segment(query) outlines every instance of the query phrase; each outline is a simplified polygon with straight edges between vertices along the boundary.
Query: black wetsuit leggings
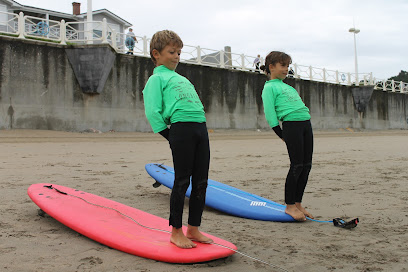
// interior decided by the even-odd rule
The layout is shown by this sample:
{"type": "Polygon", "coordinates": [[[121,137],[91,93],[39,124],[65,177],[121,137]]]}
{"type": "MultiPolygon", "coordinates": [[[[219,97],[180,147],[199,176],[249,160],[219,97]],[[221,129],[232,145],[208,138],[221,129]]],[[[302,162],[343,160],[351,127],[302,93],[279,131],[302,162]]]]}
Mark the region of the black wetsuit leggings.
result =
{"type": "Polygon", "coordinates": [[[175,178],[170,200],[170,212],[169,225],[178,228],[182,228],[182,218],[185,195],[190,183],[190,176],[191,178],[192,190],[189,202],[189,213],[188,224],[192,226],[200,226],[203,211],[205,203],[206,191],[208,180],[208,176],[210,157],[209,139],[206,125],[205,123],[183,122],[179,122],[171,125],[169,136],[169,141],[172,152],[175,174],[175,178]]]}
{"type": "Polygon", "coordinates": [[[302,199],[312,165],[313,145],[313,134],[310,120],[306,121],[286,121],[282,123],[283,131],[282,135],[286,144],[290,160],[290,168],[286,179],[285,188],[285,204],[295,204],[295,202],[302,202],[302,199]]]}

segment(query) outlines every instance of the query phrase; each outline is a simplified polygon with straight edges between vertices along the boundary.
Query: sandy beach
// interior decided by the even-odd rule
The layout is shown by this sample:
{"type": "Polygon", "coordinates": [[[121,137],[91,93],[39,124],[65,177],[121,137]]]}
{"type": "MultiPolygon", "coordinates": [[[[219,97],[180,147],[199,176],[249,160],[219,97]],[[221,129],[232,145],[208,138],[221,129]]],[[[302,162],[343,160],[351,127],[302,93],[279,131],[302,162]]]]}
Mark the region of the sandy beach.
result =
{"type": "MultiPolygon", "coordinates": [[[[238,254],[227,258],[200,264],[181,265],[159,262],[124,253],[104,246],[75,232],[49,216],[41,217],[37,214],[38,208],[27,195],[27,188],[34,183],[47,183],[63,185],[105,197],[164,218],[168,218],[170,190],[164,187],[152,188],[153,180],[146,172],[144,166],[148,163],[162,163],[172,166],[171,155],[168,144],[161,136],[150,133],[126,133],[122,132],[84,133],[32,130],[0,130],[0,212],[0,271],[56,271],[60,272],[77,271],[138,271],[142,272],[165,271],[231,271],[238,272],[263,271],[408,271],[408,130],[372,131],[343,130],[315,131],[315,146],[313,166],[303,203],[318,220],[330,220],[336,217],[347,219],[360,218],[360,224],[353,231],[338,228],[329,223],[306,222],[302,223],[283,223],[259,221],[235,217],[208,208],[204,211],[202,227],[203,231],[234,243],[240,252],[285,269],[279,269],[238,254]]],[[[285,145],[272,131],[260,131],[210,130],[211,155],[210,178],[283,204],[284,181],[288,170],[289,162],[285,145]]],[[[186,200],[184,221],[187,225],[188,202],[186,200]]]]}

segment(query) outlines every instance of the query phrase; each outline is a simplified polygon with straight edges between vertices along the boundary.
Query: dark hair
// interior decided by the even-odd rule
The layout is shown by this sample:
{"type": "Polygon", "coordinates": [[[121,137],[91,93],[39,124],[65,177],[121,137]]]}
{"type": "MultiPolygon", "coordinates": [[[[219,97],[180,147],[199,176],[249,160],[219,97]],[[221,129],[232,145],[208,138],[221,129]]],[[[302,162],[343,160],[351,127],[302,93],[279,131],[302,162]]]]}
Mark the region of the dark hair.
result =
{"type": "Polygon", "coordinates": [[[269,66],[270,64],[274,65],[279,62],[280,63],[283,65],[292,63],[292,61],[291,57],[287,54],[283,52],[277,51],[272,51],[266,56],[265,61],[265,65],[263,65],[259,68],[267,74],[270,74],[269,66]]]}

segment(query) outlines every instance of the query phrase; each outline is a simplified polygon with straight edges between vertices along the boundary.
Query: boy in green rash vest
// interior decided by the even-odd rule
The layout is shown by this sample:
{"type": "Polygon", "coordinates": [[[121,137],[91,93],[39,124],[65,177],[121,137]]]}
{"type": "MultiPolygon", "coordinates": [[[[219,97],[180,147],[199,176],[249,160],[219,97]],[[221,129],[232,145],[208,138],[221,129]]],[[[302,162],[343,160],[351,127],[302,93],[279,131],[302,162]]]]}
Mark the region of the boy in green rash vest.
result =
{"type": "Polygon", "coordinates": [[[269,79],[265,84],[262,94],[265,116],[268,123],[275,132],[286,144],[290,160],[290,168],[286,178],[285,189],[285,199],[286,207],[285,212],[293,217],[296,221],[305,221],[307,217],[314,218],[301,204],[304,192],[308,179],[312,164],[313,146],[313,135],[309,111],[296,90],[282,81],[287,76],[289,65],[292,61],[290,56],[282,52],[273,51],[265,58],[265,64],[259,68],[265,72],[269,79]],[[279,125],[279,121],[282,121],[282,130],[279,125]]]}
{"type": "Polygon", "coordinates": [[[156,66],[143,91],[145,113],[154,133],[159,133],[169,141],[173,159],[175,178],[170,200],[170,212],[169,223],[172,227],[170,242],[181,248],[193,248],[197,246],[193,241],[204,243],[213,243],[212,239],[203,235],[198,229],[200,225],[205,202],[210,156],[210,149],[204,108],[194,87],[186,78],[174,72],[180,60],[180,56],[183,43],[179,36],[172,31],[164,30],[154,34],[150,43],[150,52],[151,58],[156,66]],[[189,202],[189,210],[188,227],[185,235],[182,230],[182,218],[185,194],[190,183],[191,175],[192,190],[189,202]]]}

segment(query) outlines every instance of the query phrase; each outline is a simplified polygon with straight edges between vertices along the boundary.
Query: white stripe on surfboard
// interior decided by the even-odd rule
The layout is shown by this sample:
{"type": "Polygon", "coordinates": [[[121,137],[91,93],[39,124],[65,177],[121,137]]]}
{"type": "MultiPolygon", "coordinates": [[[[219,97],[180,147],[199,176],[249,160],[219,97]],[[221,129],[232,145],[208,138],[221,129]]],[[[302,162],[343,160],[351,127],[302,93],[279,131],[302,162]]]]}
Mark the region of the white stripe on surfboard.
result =
{"type": "MultiPolygon", "coordinates": [[[[214,189],[221,191],[223,191],[225,193],[236,197],[249,202],[251,203],[254,201],[247,198],[237,195],[228,191],[209,185],[211,187],[214,189]]],[[[263,206],[261,207],[265,207],[269,209],[274,210],[281,212],[284,212],[280,209],[279,209],[272,207],[265,205],[267,206],[263,206]]],[[[267,202],[264,203],[268,204],[267,202]]],[[[252,206],[254,206],[253,204],[252,206]]]]}

